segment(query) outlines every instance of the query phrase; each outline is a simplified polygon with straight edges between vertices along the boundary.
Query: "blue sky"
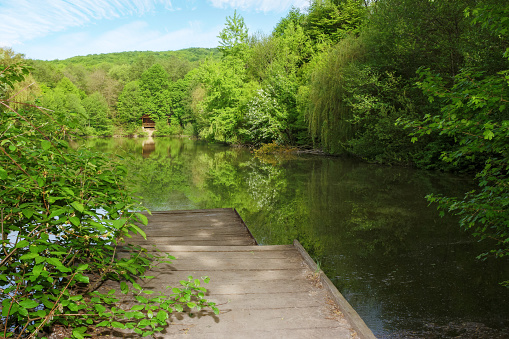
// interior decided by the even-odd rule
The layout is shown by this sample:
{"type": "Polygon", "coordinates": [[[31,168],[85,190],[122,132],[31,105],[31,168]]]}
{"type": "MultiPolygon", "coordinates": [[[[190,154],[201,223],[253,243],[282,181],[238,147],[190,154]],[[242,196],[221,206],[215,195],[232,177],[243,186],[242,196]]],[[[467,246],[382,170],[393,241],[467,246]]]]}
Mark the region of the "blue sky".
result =
{"type": "Polygon", "coordinates": [[[244,19],[250,34],[260,31],[269,34],[282,17],[286,15],[292,6],[305,9],[310,0],[107,0],[0,0],[0,47],[11,47],[15,52],[25,54],[27,58],[48,60],[69,58],[73,56],[138,50],[143,51],[150,50],[157,51],[176,50],[191,47],[215,47],[219,44],[217,36],[224,27],[227,16],[232,16],[235,9],[244,19]]]}

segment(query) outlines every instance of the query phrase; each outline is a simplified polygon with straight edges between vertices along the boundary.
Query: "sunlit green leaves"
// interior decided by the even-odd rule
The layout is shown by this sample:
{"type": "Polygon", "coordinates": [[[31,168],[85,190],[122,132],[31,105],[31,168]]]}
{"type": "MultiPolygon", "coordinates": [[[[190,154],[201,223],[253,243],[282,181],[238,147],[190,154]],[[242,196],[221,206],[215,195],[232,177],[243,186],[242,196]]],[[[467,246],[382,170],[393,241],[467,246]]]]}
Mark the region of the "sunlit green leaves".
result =
{"type": "Polygon", "coordinates": [[[24,308],[34,308],[38,306],[40,304],[36,301],[32,300],[24,300],[19,302],[19,306],[23,307],[24,308]]]}
{"type": "Polygon", "coordinates": [[[51,146],[51,142],[48,140],[43,140],[41,144],[42,149],[44,150],[48,150],[51,146]]]}
{"type": "MultiPolygon", "coordinates": [[[[507,117],[509,113],[505,104],[509,95],[509,85],[504,75],[506,71],[491,75],[484,72],[465,69],[455,76],[453,86],[449,85],[440,77],[428,69],[423,68],[419,70],[420,81],[417,85],[431,97],[437,98],[442,106],[439,114],[425,116],[424,120],[407,122],[407,127],[412,127],[414,139],[432,132],[454,138],[455,144],[451,151],[442,152],[441,159],[454,164],[467,160],[477,163],[482,166],[475,175],[479,187],[477,191],[467,192],[462,199],[437,195],[428,195],[428,200],[437,204],[443,211],[447,210],[461,216],[461,226],[472,231],[474,235],[484,239],[497,240],[496,247],[490,253],[498,258],[509,254],[509,245],[506,240],[509,236],[509,180],[508,174],[509,170],[509,149],[507,117]]],[[[482,22],[485,16],[492,17],[481,9],[476,9],[474,16],[482,22]]],[[[499,16],[496,20],[502,20],[499,16]]]]}
{"type": "Polygon", "coordinates": [[[74,208],[75,209],[80,212],[83,212],[84,210],[84,206],[80,203],[76,201],[72,202],[71,204],[74,208]]]}

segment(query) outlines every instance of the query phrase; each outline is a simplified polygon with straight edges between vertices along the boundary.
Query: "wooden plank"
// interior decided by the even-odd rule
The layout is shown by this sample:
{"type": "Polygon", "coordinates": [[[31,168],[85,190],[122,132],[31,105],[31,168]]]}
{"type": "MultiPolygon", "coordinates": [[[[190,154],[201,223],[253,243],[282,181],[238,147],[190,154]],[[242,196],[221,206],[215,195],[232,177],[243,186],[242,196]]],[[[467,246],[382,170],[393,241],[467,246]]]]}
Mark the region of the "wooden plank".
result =
{"type": "Polygon", "coordinates": [[[235,252],[227,251],[223,252],[219,251],[215,252],[199,252],[199,255],[195,252],[184,252],[172,251],[171,255],[175,257],[175,261],[177,262],[180,260],[198,259],[205,256],[209,260],[218,260],[226,258],[229,258],[237,260],[244,260],[248,259],[250,260],[257,259],[255,260],[280,259],[284,259],[301,260],[300,254],[296,251],[284,250],[275,250],[273,251],[263,251],[257,252],[253,251],[245,252],[235,252]]]}
{"type": "Polygon", "coordinates": [[[193,220],[192,222],[172,223],[163,223],[165,222],[149,224],[151,225],[148,227],[144,227],[143,230],[148,230],[152,229],[160,231],[169,230],[174,231],[181,230],[183,231],[197,229],[205,229],[219,231],[224,230],[228,230],[238,232],[247,232],[247,230],[243,230],[240,226],[242,225],[235,223],[228,223],[230,224],[222,223],[202,223],[199,221],[193,220]]]}
{"type": "Polygon", "coordinates": [[[352,325],[360,337],[364,339],[377,339],[372,332],[367,326],[363,320],[343,296],[322,270],[318,268],[314,261],[307,252],[297,240],[294,240],[294,245],[301,254],[305,261],[311,269],[318,272],[322,283],[329,291],[332,295],[332,297],[339,307],[347,319],[352,325]]]}
{"type": "Polygon", "coordinates": [[[240,220],[236,218],[225,218],[217,217],[219,218],[214,217],[204,216],[199,218],[197,217],[192,217],[178,218],[170,216],[161,217],[149,216],[148,218],[154,225],[168,223],[169,225],[173,224],[177,224],[181,225],[186,223],[190,225],[196,225],[200,224],[207,225],[236,225],[241,224],[240,220]]]}
{"type": "MultiPolygon", "coordinates": [[[[245,294],[233,294],[211,295],[206,297],[210,301],[216,302],[220,310],[241,309],[246,310],[257,309],[261,310],[266,309],[298,308],[315,307],[323,306],[323,302],[313,293],[298,291],[291,291],[293,292],[245,294]]],[[[128,306],[132,304],[134,299],[128,298],[123,300],[122,304],[128,306]]],[[[118,288],[118,286],[108,286],[111,288],[118,288]]]]}
{"type": "Polygon", "coordinates": [[[230,208],[217,208],[213,209],[202,209],[184,210],[180,210],[158,211],[151,211],[151,214],[155,215],[160,214],[192,214],[194,215],[202,213],[205,214],[224,213],[227,214],[229,213],[234,209],[230,208]]]}
{"type": "MultiPolygon", "coordinates": [[[[182,326],[189,329],[189,338],[195,338],[194,334],[212,332],[225,334],[234,332],[241,333],[240,338],[259,338],[261,333],[269,333],[273,331],[277,331],[281,338],[290,338],[289,333],[299,333],[296,331],[308,330],[306,333],[319,329],[326,329],[328,333],[327,338],[352,338],[352,331],[340,321],[325,307],[309,307],[307,312],[305,308],[297,308],[292,309],[288,308],[257,310],[238,310],[226,309],[222,311],[220,315],[216,316],[206,312],[196,312],[192,318],[188,314],[176,313],[170,315],[171,328],[166,332],[171,335],[170,333],[182,326]]],[[[310,338],[317,338],[313,336],[310,338]]]]}
{"type": "MultiPolygon", "coordinates": [[[[147,275],[155,275],[157,279],[160,279],[175,284],[180,280],[185,279],[189,276],[193,276],[195,278],[206,276],[210,277],[210,284],[204,284],[205,287],[210,286],[214,286],[222,281],[228,281],[232,283],[245,280],[246,270],[226,271],[204,270],[200,271],[189,269],[186,270],[170,271],[163,271],[153,272],[149,271],[147,275]]],[[[251,281],[285,280],[308,279],[310,274],[308,269],[303,268],[298,269],[280,270],[252,270],[248,271],[251,281]]]]}
{"type": "MultiPolygon", "coordinates": [[[[251,295],[266,294],[269,290],[272,294],[279,293],[308,292],[311,290],[311,285],[307,281],[301,280],[284,281],[282,280],[271,280],[263,281],[257,280],[253,281],[249,280],[249,275],[246,275],[246,279],[232,283],[224,281],[220,284],[216,284],[213,286],[207,286],[208,293],[217,297],[223,295],[230,295],[234,294],[241,295],[251,295]]],[[[156,280],[150,280],[142,285],[142,287],[156,291],[165,291],[167,286],[176,287],[178,283],[161,285],[161,282],[156,280]]]]}
{"type": "Polygon", "coordinates": [[[212,239],[198,239],[174,237],[169,237],[157,240],[155,239],[144,240],[142,239],[130,239],[128,242],[131,244],[136,244],[146,246],[154,245],[158,245],[164,243],[165,241],[181,245],[191,245],[195,244],[199,246],[215,246],[228,245],[235,246],[252,245],[253,243],[252,239],[240,238],[242,237],[236,238],[230,237],[224,240],[212,239]]]}
{"type": "MultiPolygon", "coordinates": [[[[349,334],[337,327],[330,327],[318,328],[316,327],[312,329],[307,328],[299,329],[284,329],[264,330],[261,328],[251,335],[252,338],[274,339],[288,338],[301,339],[320,338],[324,339],[335,338],[353,338],[352,334],[349,334]]],[[[218,327],[212,326],[208,327],[206,331],[202,331],[201,327],[181,325],[171,325],[167,333],[157,338],[182,338],[205,339],[229,339],[250,338],[243,329],[232,330],[231,329],[227,332],[218,327]]]]}
{"type": "Polygon", "coordinates": [[[223,246],[181,245],[175,245],[158,245],[157,248],[158,250],[169,253],[186,252],[237,252],[235,253],[244,252],[253,252],[255,253],[268,251],[269,252],[285,250],[295,250],[294,245],[274,245],[254,246],[250,245],[246,246],[223,246]]]}
{"type": "MultiPolygon", "coordinates": [[[[154,253],[154,245],[160,251],[170,254],[176,258],[170,263],[159,264],[146,273],[155,277],[148,281],[137,280],[142,287],[155,291],[167,292],[167,286],[180,286],[179,280],[187,280],[188,275],[198,278],[208,275],[211,283],[202,285],[207,289],[206,298],[218,304],[221,314],[216,316],[208,310],[193,312],[194,318],[187,313],[175,313],[171,315],[171,322],[168,329],[157,337],[170,338],[183,335],[194,338],[307,338],[319,337],[328,338],[358,338],[350,324],[331,301],[328,290],[323,288],[319,273],[315,275],[295,245],[259,246],[235,209],[215,209],[211,210],[155,212],[148,217],[150,223],[145,229],[147,240],[138,235],[128,240],[131,244],[141,244],[154,253]]],[[[112,282],[101,287],[118,289],[118,283],[112,282]]],[[[124,299],[125,307],[134,302],[131,296],[124,299]]],[[[120,257],[127,254],[119,252],[120,257]]],[[[116,333],[116,337],[124,335],[116,333]]]]}
{"type": "Polygon", "coordinates": [[[248,233],[244,231],[235,231],[232,229],[222,229],[218,230],[210,229],[202,229],[204,228],[197,229],[179,230],[171,231],[166,232],[161,230],[151,228],[145,231],[146,235],[152,237],[210,237],[221,237],[225,236],[236,237],[249,237],[248,233]]]}
{"type": "Polygon", "coordinates": [[[294,269],[302,266],[302,259],[298,258],[292,259],[288,258],[284,260],[280,259],[238,259],[234,258],[214,259],[205,258],[193,258],[189,259],[175,260],[170,264],[160,264],[150,271],[159,272],[167,270],[166,271],[186,270],[192,267],[195,271],[214,270],[218,271],[235,270],[242,270],[246,271],[255,270],[275,270],[294,269]]]}

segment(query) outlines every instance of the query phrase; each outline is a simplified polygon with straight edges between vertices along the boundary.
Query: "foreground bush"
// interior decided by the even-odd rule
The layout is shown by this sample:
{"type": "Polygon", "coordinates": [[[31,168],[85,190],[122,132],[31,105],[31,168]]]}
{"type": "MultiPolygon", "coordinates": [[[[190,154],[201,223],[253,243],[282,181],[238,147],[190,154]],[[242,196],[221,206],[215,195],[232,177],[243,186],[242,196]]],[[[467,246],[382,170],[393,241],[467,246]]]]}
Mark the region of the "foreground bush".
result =
{"type": "Polygon", "coordinates": [[[173,258],[167,256],[148,254],[145,248],[126,246],[125,241],[133,233],[145,234],[138,225],[147,224],[146,216],[138,212],[143,208],[125,187],[126,168],[84,148],[73,150],[66,141],[68,130],[74,127],[66,120],[66,127],[43,109],[34,105],[26,105],[21,109],[13,109],[16,96],[9,92],[13,84],[23,79],[29,70],[19,63],[5,67],[0,66],[0,178],[0,223],[1,227],[0,300],[2,307],[0,322],[0,337],[26,338],[47,332],[57,324],[72,329],[72,337],[82,338],[93,329],[108,328],[129,329],[144,337],[164,328],[172,310],[182,311],[184,307],[200,309],[208,305],[217,313],[215,306],[202,298],[206,290],[199,286],[201,282],[190,277],[167,295],[144,290],[136,281],[151,278],[143,275],[154,265],[173,258]],[[120,291],[111,290],[101,294],[97,288],[106,280],[120,281],[120,291]],[[126,310],[119,307],[121,294],[136,301],[135,305],[126,310]],[[128,253],[120,258],[117,254],[121,250],[128,253]]]}

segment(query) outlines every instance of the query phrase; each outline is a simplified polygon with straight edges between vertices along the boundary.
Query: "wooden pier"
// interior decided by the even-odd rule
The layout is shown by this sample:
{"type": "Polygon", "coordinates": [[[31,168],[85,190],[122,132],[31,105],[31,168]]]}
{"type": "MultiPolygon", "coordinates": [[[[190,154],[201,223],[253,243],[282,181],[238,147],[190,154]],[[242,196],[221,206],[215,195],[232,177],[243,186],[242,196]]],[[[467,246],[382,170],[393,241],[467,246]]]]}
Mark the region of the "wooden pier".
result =
{"type": "Polygon", "coordinates": [[[147,240],[137,236],[128,241],[148,247],[153,245],[177,258],[170,264],[159,265],[148,274],[156,277],[143,285],[154,290],[162,290],[167,286],[179,286],[178,282],[190,275],[196,278],[208,275],[211,279],[209,284],[204,286],[208,289],[207,299],[218,304],[220,313],[217,317],[210,312],[200,313],[192,317],[184,313],[172,315],[169,326],[164,333],[156,335],[157,338],[258,338],[375,338],[370,330],[309,256],[298,242],[291,245],[259,246],[235,209],[215,209],[209,210],[155,212],[149,217],[149,224],[146,230],[147,240]]]}

